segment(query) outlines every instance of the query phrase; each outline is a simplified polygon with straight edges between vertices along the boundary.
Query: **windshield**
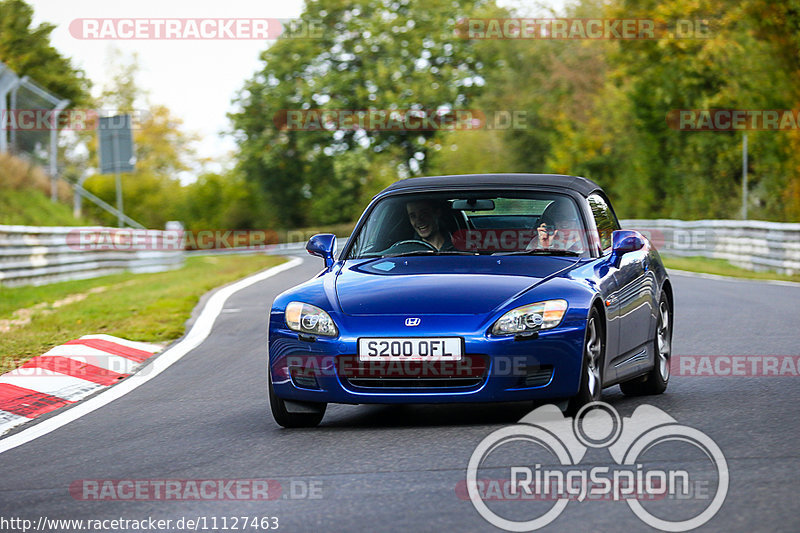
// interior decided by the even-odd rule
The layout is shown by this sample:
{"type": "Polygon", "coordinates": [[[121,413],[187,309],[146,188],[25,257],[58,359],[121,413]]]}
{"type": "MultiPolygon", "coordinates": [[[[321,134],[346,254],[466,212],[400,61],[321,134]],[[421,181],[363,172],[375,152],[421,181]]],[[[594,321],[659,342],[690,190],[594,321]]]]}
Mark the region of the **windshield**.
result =
{"type": "Polygon", "coordinates": [[[421,193],[397,195],[380,200],[372,209],[364,223],[353,237],[353,245],[346,258],[350,259],[413,255],[501,255],[514,254],[580,256],[588,256],[585,226],[573,198],[558,193],[509,191],[500,193],[496,192],[421,193]]]}

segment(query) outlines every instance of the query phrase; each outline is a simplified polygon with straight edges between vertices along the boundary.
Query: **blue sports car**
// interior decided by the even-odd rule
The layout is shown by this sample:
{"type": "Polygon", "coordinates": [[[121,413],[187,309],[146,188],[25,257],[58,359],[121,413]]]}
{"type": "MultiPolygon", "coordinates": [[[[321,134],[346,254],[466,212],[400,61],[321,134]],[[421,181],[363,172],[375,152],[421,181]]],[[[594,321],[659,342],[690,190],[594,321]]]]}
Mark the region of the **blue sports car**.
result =
{"type": "Polygon", "coordinates": [[[494,174],[411,178],[398,181],[374,197],[337,258],[335,235],[314,235],[307,244],[308,253],[324,258],[324,269],[318,276],[277,296],[270,311],[268,387],[272,415],[284,427],[315,427],[323,418],[327,403],[413,403],[551,400],[573,413],[586,403],[599,399],[603,388],[618,384],[626,395],[657,394],[666,390],[670,367],[673,303],[671,283],[657,251],[641,233],[622,229],[603,189],[586,178],[558,175],[494,174]]]}

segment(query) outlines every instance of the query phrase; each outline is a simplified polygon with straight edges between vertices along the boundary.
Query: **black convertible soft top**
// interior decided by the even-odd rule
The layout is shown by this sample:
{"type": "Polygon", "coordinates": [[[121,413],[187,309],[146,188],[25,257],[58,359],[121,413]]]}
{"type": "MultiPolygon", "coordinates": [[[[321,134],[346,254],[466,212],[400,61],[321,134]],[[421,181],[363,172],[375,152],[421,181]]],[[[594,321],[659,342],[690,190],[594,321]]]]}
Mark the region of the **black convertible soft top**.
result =
{"type": "Polygon", "coordinates": [[[565,175],[537,174],[519,174],[486,174],[454,175],[410,178],[397,181],[383,190],[379,196],[389,192],[418,190],[423,189],[439,189],[469,187],[506,188],[513,187],[540,186],[558,188],[564,188],[576,191],[585,196],[601,188],[594,182],[585,178],[565,175]]]}

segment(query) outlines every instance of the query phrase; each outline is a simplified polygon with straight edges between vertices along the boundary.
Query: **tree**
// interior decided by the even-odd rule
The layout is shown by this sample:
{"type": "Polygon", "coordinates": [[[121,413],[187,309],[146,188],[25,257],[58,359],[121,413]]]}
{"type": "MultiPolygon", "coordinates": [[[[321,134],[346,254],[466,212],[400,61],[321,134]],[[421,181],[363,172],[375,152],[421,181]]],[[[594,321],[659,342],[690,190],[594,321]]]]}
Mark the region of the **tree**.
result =
{"type": "Polygon", "coordinates": [[[72,108],[86,105],[90,100],[90,83],[83,71],[74,67],[70,59],[63,56],[51,45],[49,37],[55,26],[44,22],[36,27],[32,27],[33,9],[22,0],[0,0],[0,60],[20,76],[28,75],[39,85],[62,98],[70,100],[72,108]]]}
{"type": "Polygon", "coordinates": [[[375,154],[391,153],[396,175],[405,176],[424,172],[434,131],[392,131],[356,130],[281,131],[272,120],[287,110],[309,109],[354,110],[374,109],[425,110],[466,108],[483,85],[480,62],[473,52],[473,43],[458,36],[455,30],[460,16],[478,16],[493,5],[490,0],[358,0],[350,3],[339,0],[309,0],[301,17],[306,26],[322,20],[321,39],[305,39],[286,34],[262,54],[263,68],[245,85],[237,101],[240,110],[231,115],[240,148],[238,170],[261,189],[274,211],[274,222],[283,227],[297,227],[324,220],[337,223],[353,216],[353,210],[341,210],[341,202],[360,196],[366,184],[356,170],[368,167],[375,154]]]}
{"type": "Polygon", "coordinates": [[[197,181],[184,186],[180,219],[185,221],[187,230],[222,229],[267,229],[263,212],[263,203],[255,186],[233,172],[223,174],[213,173],[202,174],[197,181]]]}
{"type": "MultiPolygon", "coordinates": [[[[180,219],[184,213],[185,192],[178,175],[190,170],[198,163],[192,145],[198,138],[181,130],[182,121],[172,115],[169,109],[161,105],[143,106],[144,94],[135,82],[138,65],[135,56],[127,62],[121,60],[108,86],[104,88],[100,103],[105,109],[134,114],[134,144],[137,161],[134,173],[122,174],[124,209],[126,214],[148,227],[163,228],[166,221],[180,219]],[[134,107],[150,107],[144,112],[134,107]]],[[[115,181],[112,175],[95,175],[86,181],[85,187],[110,204],[115,205],[115,181]]],[[[88,165],[96,168],[98,164],[96,131],[88,132],[86,143],[89,149],[88,165]]],[[[109,224],[114,224],[114,216],[91,206],[92,213],[109,224]]]]}

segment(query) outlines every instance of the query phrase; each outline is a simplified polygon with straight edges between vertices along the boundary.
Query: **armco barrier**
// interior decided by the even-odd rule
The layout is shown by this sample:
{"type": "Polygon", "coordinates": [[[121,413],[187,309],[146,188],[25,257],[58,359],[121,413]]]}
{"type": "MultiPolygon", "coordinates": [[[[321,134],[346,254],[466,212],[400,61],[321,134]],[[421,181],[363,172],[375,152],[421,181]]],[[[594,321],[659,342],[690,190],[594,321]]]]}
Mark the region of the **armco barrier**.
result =
{"type": "MultiPolygon", "coordinates": [[[[114,228],[101,228],[6,226],[0,225],[0,286],[42,285],[59,281],[89,278],[127,270],[134,272],[155,272],[182,267],[186,252],[179,250],[153,250],[146,246],[138,247],[132,245],[123,249],[94,249],[68,243],[68,236],[78,231],[119,231],[114,228]]],[[[620,221],[623,228],[639,230],[647,236],[663,254],[683,256],[700,256],[727,260],[736,265],[752,270],[770,270],[790,274],[800,272],[800,223],[777,223],[761,221],[717,220],[686,221],[666,219],[648,220],[633,219],[620,221]]],[[[305,242],[268,245],[259,252],[271,254],[294,253],[303,252],[305,242]]],[[[188,253],[200,255],[222,253],[253,253],[254,250],[200,250],[188,253]]],[[[340,251],[347,239],[340,238],[337,245],[340,251]]],[[[167,234],[154,230],[146,230],[152,235],[167,234]]]]}
{"type": "MultiPolygon", "coordinates": [[[[113,228],[6,226],[0,225],[0,286],[9,287],[27,285],[42,285],[60,281],[90,278],[128,270],[137,273],[162,271],[182,267],[185,253],[181,250],[153,250],[146,246],[134,243],[114,249],[93,249],[76,245],[74,237],[78,231],[86,233],[109,231],[119,231],[113,228]]],[[[148,230],[154,237],[165,233],[155,230],[148,230]]]]}
{"type": "Polygon", "coordinates": [[[620,221],[623,228],[638,230],[647,236],[661,252],[668,255],[687,256],[699,256],[726,260],[737,266],[751,270],[761,271],[770,270],[786,274],[800,273],[800,223],[780,223],[761,221],[723,220],[706,220],[688,221],[665,219],[648,220],[636,219],[620,221]]]}

